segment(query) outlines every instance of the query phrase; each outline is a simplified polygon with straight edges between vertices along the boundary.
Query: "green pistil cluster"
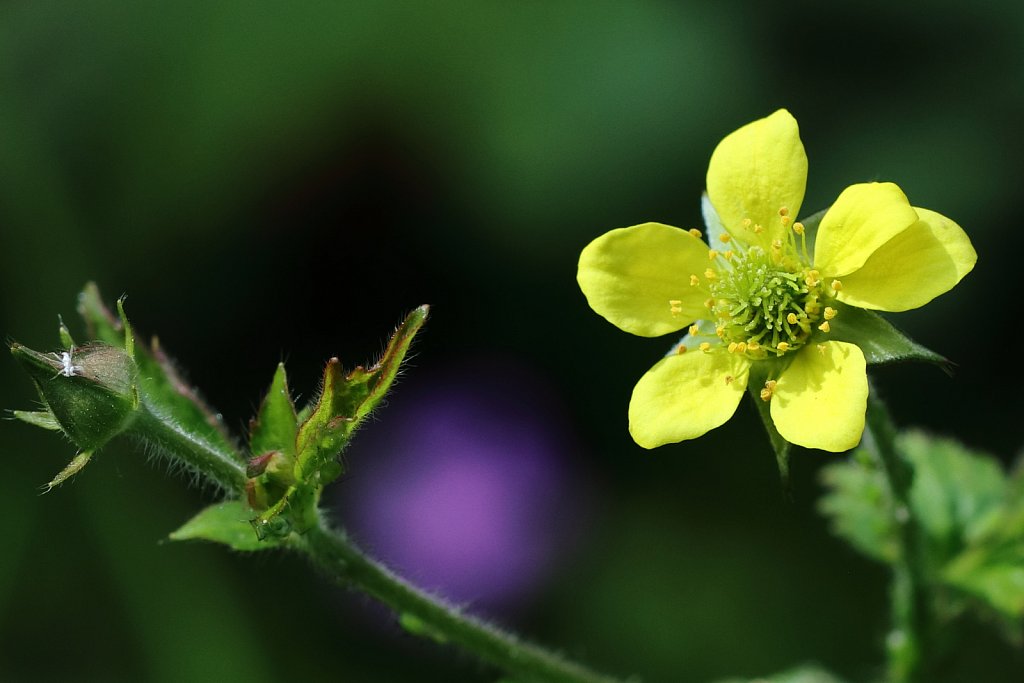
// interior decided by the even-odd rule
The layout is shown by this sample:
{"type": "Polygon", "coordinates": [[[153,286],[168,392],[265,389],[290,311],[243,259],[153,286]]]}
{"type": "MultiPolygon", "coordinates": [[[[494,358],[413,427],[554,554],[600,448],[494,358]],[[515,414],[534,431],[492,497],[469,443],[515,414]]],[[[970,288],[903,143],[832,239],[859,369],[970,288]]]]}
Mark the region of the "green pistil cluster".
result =
{"type": "Polygon", "coordinates": [[[820,282],[815,271],[809,271],[793,259],[780,259],[755,246],[730,260],[730,268],[720,270],[720,276],[711,282],[712,299],[709,303],[718,334],[731,352],[759,358],[772,354],[780,355],[800,348],[808,339],[820,316],[820,282]]]}

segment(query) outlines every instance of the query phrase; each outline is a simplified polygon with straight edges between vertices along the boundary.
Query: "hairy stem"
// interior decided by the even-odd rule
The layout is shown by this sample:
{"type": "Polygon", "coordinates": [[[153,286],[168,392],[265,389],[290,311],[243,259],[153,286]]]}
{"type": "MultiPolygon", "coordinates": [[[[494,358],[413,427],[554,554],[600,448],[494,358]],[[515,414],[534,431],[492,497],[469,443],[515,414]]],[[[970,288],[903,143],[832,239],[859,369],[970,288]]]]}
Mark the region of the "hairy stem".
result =
{"type": "MultiPolygon", "coordinates": [[[[359,550],[340,533],[330,530],[320,517],[318,523],[302,534],[294,534],[288,544],[294,550],[306,556],[321,570],[340,584],[364,591],[392,608],[410,629],[440,641],[457,645],[473,653],[482,660],[515,676],[516,683],[539,682],[562,683],[613,683],[615,679],[600,675],[539,647],[522,642],[514,636],[471,616],[411,585],[359,550]]],[[[213,481],[234,495],[243,496],[246,482],[245,466],[233,455],[177,426],[175,422],[146,406],[144,401],[128,430],[213,481]]]]}
{"type": "Polygon", "coordinates": [[[895,442],[897,431],[886,406],[872,391],[868,401],[864,445],[877,461],[886,477],[893,500],[895,520],[899,533],[900,554],[894,569],[892,592],[892,608],[893,628],[888,641],[890,679],[897,683],[918,683],[926,680],[925,671],[929,649],[931,610],[922,551],[922,536],[919,525],[912,515],[909,499],[913,478],[913,471],[899,453],[895,442]]]}
{"type": "Polygon", "coordinates": [[[308,557],[326,574],[340,584],[363,590],[395,610],[405,620],[412,618],[417,630],[438,640],[454,644],[474,653],[481,659],[513,675],[516,683],[537,682],[566,683],[612,683],[616,680],[596,673],[541,648],[521,641],[514,636],[469,615],[413,586],[364,554],[340,533],[329,530],[321,519],[320,524],[297,538],[290,546],[308,557]]]}

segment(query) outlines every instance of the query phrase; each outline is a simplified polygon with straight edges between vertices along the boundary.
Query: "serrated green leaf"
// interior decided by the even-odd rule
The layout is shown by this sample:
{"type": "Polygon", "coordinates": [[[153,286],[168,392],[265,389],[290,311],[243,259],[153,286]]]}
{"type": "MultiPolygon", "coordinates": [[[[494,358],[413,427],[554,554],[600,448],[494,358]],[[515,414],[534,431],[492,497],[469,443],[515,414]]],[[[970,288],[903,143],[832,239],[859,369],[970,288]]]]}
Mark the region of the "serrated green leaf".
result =
{"type": "Polygon", "coordinates": [[[279,363],[270,387],[262,402],[256,418],[251,425],[250,448],[252,454],[257,455],[273,451],[279,451],[290,457],[294,457],[298,426],[296,412],[289,391],[284,364],[279,363]]]}
{"type": "Polygon", "coordinates": [[[846,540],[867,556],[885,563],[894,563],[899,555],[899,543],[898,530],[895,525],[891,498],[884,474],[873,467],[869,461],[855,452],[851,460],[830,465],[823,469],[821,474],[823,482],[831,491],[819,501],[819,510],[830,519],[833,532],[846,540]]]}
{"type": "Polygon", "coordinates": [[[993,459],[970,451],[952,439],[936,438],[914,431],[900,433],[897,439],[897,448],[913,467],[914,477],[910,492],[910,504],[915,518],[927,536],[931,561],[937,566],[943,565],[963,549],[968,540],[1002,505],[1007,495],[1007,480],[999,464],[993,459]]]}
{"type": "Polygon", "coordinates": [[[831,329],[829,339],[856,344],[862,351],[868,364],[882,364],[905,361],[922,361],[936,364],[948,371],[952,365],[950,361],[942,356],[913,341],[881,316],[871,311],[837,302],[833,304],[837,311],[836,317],[830,321],[831,329]]]}
{"type": "Polygon", "coordinates": [[[223,544],[240,551],[255,551],[273,548],[281,545],[281,539],[273,536],[260,540],[250,521],[256,514],[240,500],[231,500],[207,507],[177,530],[170,534],[169,538],[174,541],[195,540],[204,540],[223,544]]]}
{"type": "Polygon", "coordinates": [[[58,422],[51,412],[47,411],[25,411],[13,410],[11,412],[13,417],[19,420],[37,427],[53,431],[60,431],[61,428],[58,422]]]}

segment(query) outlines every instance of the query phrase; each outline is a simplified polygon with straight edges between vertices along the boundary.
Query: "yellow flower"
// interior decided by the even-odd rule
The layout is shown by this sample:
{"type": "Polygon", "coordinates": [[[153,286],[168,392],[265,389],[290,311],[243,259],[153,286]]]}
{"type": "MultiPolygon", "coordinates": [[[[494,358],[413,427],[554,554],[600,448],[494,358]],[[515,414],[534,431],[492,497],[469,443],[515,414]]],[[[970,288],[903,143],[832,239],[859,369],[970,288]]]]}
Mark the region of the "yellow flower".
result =
{"type": "Polygon", "coordinates": [[[930,210],[912,207],[901,190],[893,183],[862,183],[845,188],[821,220],[810,252],[805,228],[797,219],[805,192],[807,161],[795,119],[784,109],[730,133],[713,152],[708,169],[705,214],[711,248],[698,233],[653,222],[610,231],[591,242],[580,255],[577,280],[592,309],[622,330],[649,338],[690,328],[682,342],[638,381],[629,406],[629,429],[636,443],[647,448],[694,438],[726,422],[733,414],[752,376],[767,378],[759,399],[770,402],[770,416],[781,437],[794,444],[838,452],[855,447],[863,431],[868,390],[865,355],[856,344],[831,339],[832,326],[841,321],[843,305],[883,311],[902,311],[919,307],[955,286],[974,266],[977,256],[965,232],[951,220],[930,210]]]}

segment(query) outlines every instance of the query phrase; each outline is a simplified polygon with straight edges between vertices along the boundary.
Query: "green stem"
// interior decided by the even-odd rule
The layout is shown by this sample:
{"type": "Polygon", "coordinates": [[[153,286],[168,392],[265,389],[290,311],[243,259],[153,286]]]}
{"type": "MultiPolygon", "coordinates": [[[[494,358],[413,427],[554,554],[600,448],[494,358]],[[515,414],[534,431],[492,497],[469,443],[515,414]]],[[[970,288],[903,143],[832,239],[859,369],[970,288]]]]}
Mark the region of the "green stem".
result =
{"type": "Polygon", "coordinates": [[[244,464],[230,453],[224,451],[198,436],[180,427],[172,420],[163,417],[143,403],[139,407],[128,431],[132,433],[215,482],[222,488],[237,495],[244,495],[247,478],[244,464]]]}
{"type": "Polygon", "coordinates": [[[301,536],[294,536],[297,540],[292,547],[309,557],[323,572],[340,584],[355,587],[368,593],[395,610],[406,624],[414,625],[418,633],[460,646],[474,653],[481,659],[512,675],[516,683],[537,682],[564,683],[613,683],[615,679],[596,673],[537,646],[522,642],[518,638],[474,617],[461,613],[457,608],[413,586],[364,554],[341,534],[330,530],[322,522],[301,536]]]}
{"type": "Polygon", "coordinates": [[[895,521],[899,534],[900,553],[894,568],[892,592],[893,628],[888,641],[890,679],[898,683],[918,683],[925,680],[925,665],[929,649],[929,635],[932,621],[927,579],[922,554],[922,537],[919,525],[911,513],[910,492],[913,481],[913,472],[909,465],[900,455],[896,445],[897,430],[885,404],[877,398],[872,388],[868,402],[864,445],[877,461],[886,477],[892,497],[895,521]]]}

